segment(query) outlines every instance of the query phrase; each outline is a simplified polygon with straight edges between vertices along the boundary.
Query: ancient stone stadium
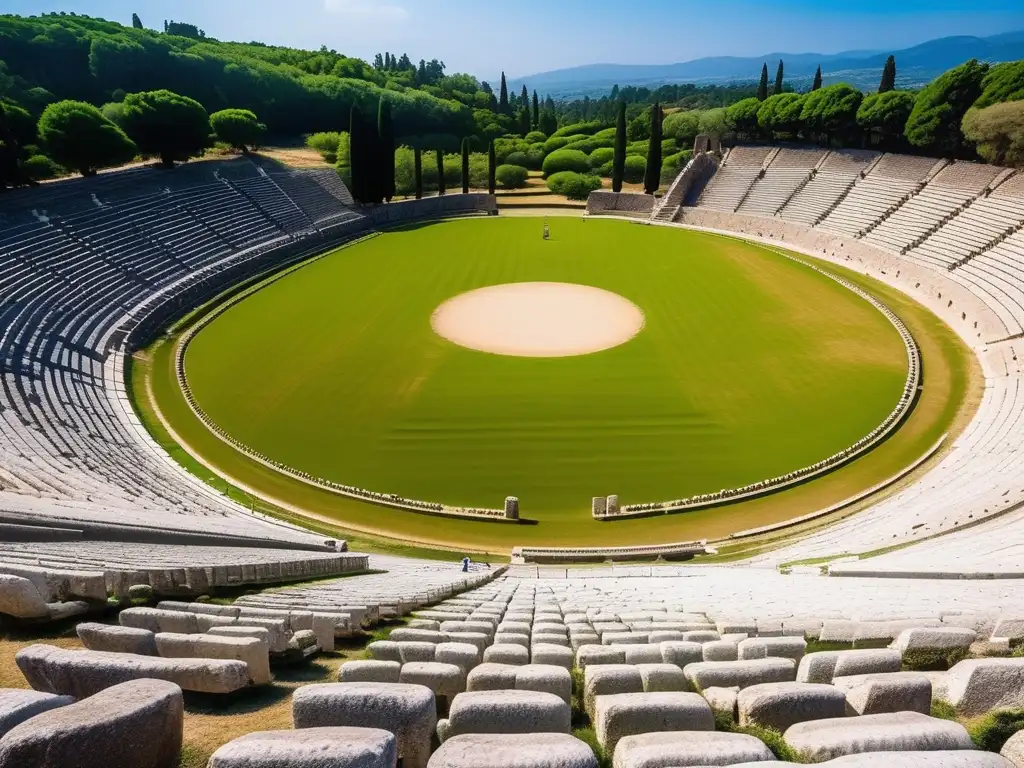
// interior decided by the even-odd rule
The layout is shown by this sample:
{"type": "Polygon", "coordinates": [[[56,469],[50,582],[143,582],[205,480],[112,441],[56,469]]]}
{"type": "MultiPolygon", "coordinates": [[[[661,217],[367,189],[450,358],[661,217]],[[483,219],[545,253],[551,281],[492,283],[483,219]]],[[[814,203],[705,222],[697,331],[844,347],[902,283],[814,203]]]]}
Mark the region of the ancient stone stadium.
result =
{"type": "MultiPolygon", "coordinates": [[[[165,21],[163,33],[68,13],[0,20],[0,768],[653,768],[772,765],[1024,768],[1024,377],[1017,353],[1024,335],[1024,67],[1006,35],[989,56],[902,82],[888,57],[877,92],[842,82],[856,67],[790,73],[724,85],[615,86],[606,96],[548,96],[486,82],[388,52],[371,64],[336,53],[217,41],[193,24],[165,21]]],[[[369,8],[342,3],[332,10],[356,24],[369,8]]]]}

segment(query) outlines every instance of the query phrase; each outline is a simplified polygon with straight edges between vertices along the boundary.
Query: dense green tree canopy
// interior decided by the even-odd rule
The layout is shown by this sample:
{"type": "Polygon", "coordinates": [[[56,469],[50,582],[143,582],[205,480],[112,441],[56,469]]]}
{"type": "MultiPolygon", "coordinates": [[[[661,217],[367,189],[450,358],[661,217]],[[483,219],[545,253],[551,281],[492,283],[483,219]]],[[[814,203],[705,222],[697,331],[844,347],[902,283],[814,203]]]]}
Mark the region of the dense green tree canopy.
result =
{"type": "Polygon", "coordinates": [[[72,101],[62,101],[48,106],[41,117],[38,126],[39,137],[46,147],[49,155],[59,163],[84,175],[93,175],[101,168],[123,164],[135,157],[138,151],[136,146],[120,128],[107,118],[95,107],[87,103],[72,101]]]}
{"type": "Polygon", "coordinates": [[[662,127],[664,138],[675,138],[680,146],[692,147],[694,140],[700,131],[699,126],[700,112],[695,110],[687,110],[673,113],[665,117],[662,127]]]}
{"type": "Polygon", "coordinates": [[[999,103],[1024,99],[1024,60],[998,64],[991,67],[982,82],[982,93],[973,105],[981,109],[999,103]]]}
{"type": "Polygon", "coordinates": [[[862,128],[890,141],[902,136],[907,120],[914,106],[915,100],[914,94],[904,91],[891,90],[867,95],[863,100],[856,114],[857,123],[862,128]]]}
{"type": "Polygon", "coordinates": [[[972,60],[960,66],[946,72],[918,93],[914,107],[905,125],[905,134],[910,143],[921,149],[934,154],[960,154],[963,146],[961,123],[965,114],[981,94],[983,80],[988,70],[988,65],[972,60]]]}
{"type": "Polygon", "coordinates": [[[1024,100],[1017,100],[994,105],[981,109],[973,108],[966,113],[962,126],[965,137],[976,145],[978,153],[988,162],[1013,166],[1024,166],[1024,100]]]}
{"type": "Polygon", "coordinates": [[[772,96],[760,104],[756,117],[759,126],[763,131],[779,134],[796,134],[801,126],[801,114],[805,96],[794,93],[781,93],[772,96]]]}
{"type": "MultiPolygon", "coordinates": [[[[264,135],[266,127],[258,121],[257,116],[249,110],[235,109],[228,109],[217,112],[210,116],[210,123],[217,138],[235,148],[247,154],[250,147],[258,144],[264,135]]],[[[337,141],[335,141],[333,150],[334,160],[325,158],[332,165],[336,160],[336,153],[337,141]]]]}
{"type": "Polygon", "coordinates": [[[822,88],[807,95],[804,100],[800,118],[804,130],[829,138],[849,132],[856,126],[855,119],[864,94],[844,82],[822,88]]]}
{"type": "Polygon", "coordinates": [[[36,122],[28,111],[16,105],[0,101],[0,189],[9,186],[17,186],[26,182],[31,175],[25,171],[23,164],[27,157],[26,147],[34,143],[36,139],[36,122]]]}
{"type": "Polygon", "coordinates": [[[758,121],[758,113],[763,102],[756,97],[742,100],[729,107],[726,111],[728,122],[737,132],[749,137],[756,135],[759,126],[758,121]]]}
{"type": "Polygon", "coordinates": [[[211,128],[207,112],[199,102],[166,90],[128,94],[119,106],[117,121],[120,126],[133,141],[143,155],[159,157],[164,164],[168,165],[201,155],[209,143],[211,128]]]}
{"type": "MultiPolygon", "coordinates": [[[[490,98],[474,78],[464,75],[442,76],[430,84],[419,86],[412,71],[378,71],[363,61],[326,50],[308,51],[256,44],[222,42],[210,38],[168,35],[82,16],[55,14],[29,18],[0,15],[0,50],[9,76],[21,80],[23,92],[35,88],[50,94],[48,100],[75,99],[98,105],[110,101],[115,89],[130,93],[165,89],[199,101],[210,113],[228,108],[245,108],[257,113],[273,135],[294,135],[341,128],[338,117],[357,105],[368,114],[376,112],[378,100],[387,88],[402,89],[388,91],[394,110],[397,134],[446,133],[465,135],[473,130],[472,108],[482,104],[486,109],[490,98]]],[[[0,77],[0,97],[8,95],[0,77]]]]}

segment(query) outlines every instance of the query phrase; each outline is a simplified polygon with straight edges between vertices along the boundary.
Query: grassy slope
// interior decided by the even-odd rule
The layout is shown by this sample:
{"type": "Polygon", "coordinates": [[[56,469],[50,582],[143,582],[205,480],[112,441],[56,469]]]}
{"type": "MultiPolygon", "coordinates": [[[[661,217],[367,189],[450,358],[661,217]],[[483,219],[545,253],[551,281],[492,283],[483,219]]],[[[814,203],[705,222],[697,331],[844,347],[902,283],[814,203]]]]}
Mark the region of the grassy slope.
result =
{"type": "MultiPolygon", "coordinates": [[[[926,389],[915,414],[897,437],[845,470],[786,494],[732,507],[664,518],[599,525],[587,520],[585,505],[590,493],[619,492],[627,502],[712,489],[806,464],[851,441],[878,422],[894,401],[904,371],[898,336],[872,308],[835,284],[757,247],[695,233],[610,222],[581,222],[558,219],[553,242],[540,247],[536,221],[457,222],[390,234],[307,268],[231,310],[203,333],[189,354],[190,376],[205,407],[243,439],[285,460],[351,482],[444,501],[496,504],[507,491],[520,494],[526,513],[544,521],[536,527],[513,527],[451,521],[367,507],[289,482],[245,460],[191,422],[171,379],[159,374],[152,381],[162,410],[202,455],[265,492],[329,517],[419,540],[505,547],[531,541],[589,543],[711,536],[811,511],[882,479],[923,452],[953,421],[966,384],[969,360],[949,330],[899,293],[860,279],[909,323],[925,353],[926,389]],[[480,285],[528,279],[576,281],[616,290],[641,305],[650,325],[634,342],[606,353],[554,362],[482,356],[444,343],[429,331],[429,312],[446,297],[480,285]],[[327,376],[295,377],[293,367],[311,360],[327,376]],[[273,416],[286,401],[294,427],[273,416]]],[[[169,344],[155,351],[154,370],[169,371],[169,344]]]]}

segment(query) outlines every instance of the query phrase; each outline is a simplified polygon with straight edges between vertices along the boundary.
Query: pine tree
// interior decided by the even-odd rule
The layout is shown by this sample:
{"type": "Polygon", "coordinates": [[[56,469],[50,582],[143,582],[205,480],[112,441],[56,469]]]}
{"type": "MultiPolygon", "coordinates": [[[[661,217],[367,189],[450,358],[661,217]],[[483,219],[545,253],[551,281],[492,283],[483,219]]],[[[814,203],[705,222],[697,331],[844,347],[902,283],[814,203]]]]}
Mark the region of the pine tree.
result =
{"type": "Polygon", "coordinates": [[[463,194],[468,194],[470,189],[470,139],[467,137],[463,139],[461,147],[461,166],[462,188],[463,194]]]}
{"type": "Polygon", "coordinates": [[[768,73],[767,64],[764,62],[761,74],[760,80],[757,91],[757,99],[760,101],[765,101],[768,96],[768,73]]]}
{"type": "Polygon", "coordinates": [[[532,116],[531,127],[535,130],[539,127],[540,115],[540,110],[538,94],[534,90],[532,98],[532,116]]]}
{"type": "Polygon", "coordinates": [[[415,195],[416,199],[423,199],[423,182],[422,159],[422,150],[418,145],[414,150],[414,164],[415,186],[415,195]]]}
{"type": "Polygon", "coordinates": [[[820,64],[817,68],[811,88],[811,91],[816,91],[822,87],[822,74],[820,64]]]}
{"type": "Polygon", "coordinates": [[[644,179],[644,189],[646,194],[654,195],[660,186],[662,158],[662,111],[659,103],[655,103],[651,108],[651,133],[648,152],[647,163],[644,179]]]}
{"type": "Polygon", "coordinates": [[[446,191],[444,169],[444,154],[442,149],[436,149],[436,159],[438,174],[438,195],[441,196],[445,195],[446,191]]]}
{"type": "Polygon", "coordinates": [[[378,135],[378,168],[380,192],[380,196],[389,203],[394,196],[396,188],[395,179],[395,143],[391,104],[385,99],[381,99],[379,105],[377,131],[378,135]]]}
{"type": "Polygon", "coordinates": [[[492,139],[489,144],[488,155],[488,191],[490,195],[494,195],[496,191],[496,152],[494,140],[492,139]]]}
{"type": "Polygon", "coordinates": [[[895,57],[891,54],[887,59],[885,63],[878,91],[880,93],[884,93],[895,89],[896,71],[895,57]]]}
{"type": "Polygon", "coordinates": [[[138,29],[144,29],[143,24],[140,18],[137,13],[132,13],[132,24],[133,28],[138,29]]]}
{"type": "Polygon", "coordinates": [[[503,114],[508,114],[509,110],[509,104],[507,84],[505,73],[502,71],[501,78],[499,96],[499,112],[503,114]]]}
{"type": "Polygon", "coordinates": [[[618,105],[618,111],[615,142],[614,148],[612,177],[613,181],[613,192],[619,193],[622,189],[627,144],[626,127],[626,104],[620,101],[618,105]]]}
{"type": "Polygon", "coordinates": [[[780,58],[777,70],[773,95],[777,95],[783,93],[784,77],[784,65],[782,60],[780,58]]]}

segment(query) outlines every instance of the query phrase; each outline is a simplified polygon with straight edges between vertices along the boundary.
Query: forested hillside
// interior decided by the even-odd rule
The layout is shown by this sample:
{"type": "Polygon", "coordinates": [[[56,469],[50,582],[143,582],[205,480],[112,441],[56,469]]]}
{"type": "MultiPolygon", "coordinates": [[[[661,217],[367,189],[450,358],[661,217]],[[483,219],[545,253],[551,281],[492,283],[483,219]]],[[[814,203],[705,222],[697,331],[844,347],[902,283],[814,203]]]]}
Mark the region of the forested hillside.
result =
{"type": "Polygon", "coordinates": [[[71,99],[99,105],[121,99],[124,94],[164,89],[195,99],[211,113],[228,107],[252,110],[274,135],[293,135],[344,127],[353,104],[373,111],[383,91],[388,89],[398,135],[444,133],[460,136],[500,126],[489,108],[495,97],[473,78],[465,75],[445,76],[443,64],[435,61],[415,65],[407,58],[388,57],[389,67],[376,68],[365,62],[326,49],[307,51],[263,45],[222,42],[206,37],[189,24],[170,24],[169,31],[195,35],[169,34],[76,15],[54,14],[37,17],[0,16],[0,98],[18,103],[36,116],[52,101],[71,99]]]}

